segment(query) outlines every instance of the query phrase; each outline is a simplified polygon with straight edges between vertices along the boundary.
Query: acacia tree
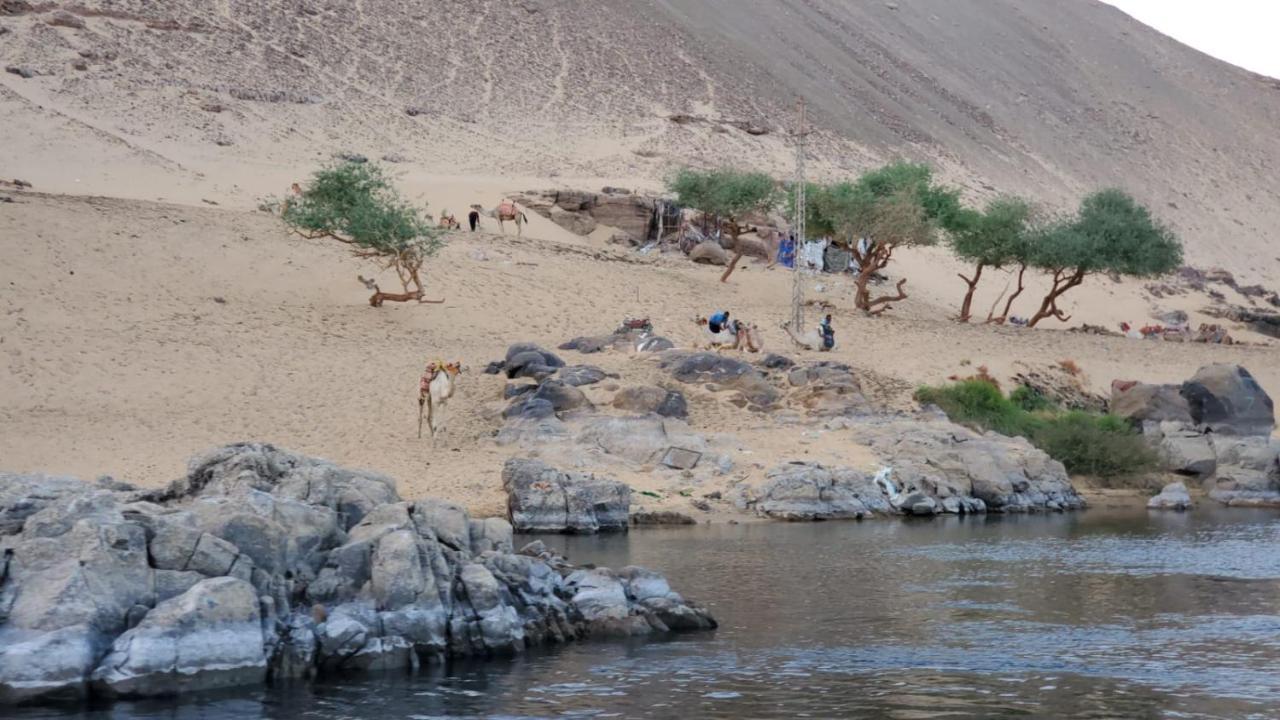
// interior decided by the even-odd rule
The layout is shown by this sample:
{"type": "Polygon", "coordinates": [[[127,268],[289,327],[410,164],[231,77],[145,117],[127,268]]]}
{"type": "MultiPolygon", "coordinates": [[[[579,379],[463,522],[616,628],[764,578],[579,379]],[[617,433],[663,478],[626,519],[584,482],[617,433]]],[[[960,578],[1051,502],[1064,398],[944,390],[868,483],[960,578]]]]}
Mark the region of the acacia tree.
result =
{"type": "MultiPolygon", "coordinates": [[[[974,264],[972,276],[958,275],[968,285],[956,320],[964,323],[970,321],[972,301],[984,270],[988,268],[1001,268],[1015,264],[1019,265],[1017,288],[1007,301],[1005,313],[1024,288],[1023,282],[1029,250],[1028,233],[1032,210],[1028,201],[1015,197],[1003,197],[990,201],[982,213],[972,212],[967,222],[951,235],[951,249],[960,258],[974,264]]],[[[994,306],[987,320],[993,320],[994,306]]]]}
{"type": "Polygon", "coordinates": [[[725,283],[733,272],[744,253],[739,241],[742,228],[741,220],[748,214],[768,211],[777,204],[778,195],[774,180],[766,174],[742,171],[728,168],[706,171],[683,168],[668,182],[668,189],[675,194],[677,203],[726,220],[735,254],[720,280],[725,283]]]}
{"type": "Polygon", "coordinates": [[[894,294],[872,297],[868,285],[873,276],[888,265],[896,249],[905,246],[927,246],[937,243],[939,228],[954,231],[964,228],[971,218],[960,206],[958,192],[934,184],[929,166],[904,162],[895,162],[867,173],[854,182],[839,183],[828,187],[818,194],[817,202],[820,212],[847,245],[859,267],[855,282],[855,306],[870,315],[878,315],[892,308],[890,303],[905,299],[905,277],[897,283],[894,294]],[[865,248],[858,242],[861,237],[869,240],[865,248]]]}
{"type": "Polygon", "coordinates": [[[355,257],[372,261],[384,269],[394,269],[402,285],[403,293],[383,293],[373,281],[361,280],[376,293],[370,298],[370,305],[380,306],[384,300],[425,302],[421,270],[426,259],[435,254],[443,244],[441,233],[425,212],[404,200],[390,183],[384,171],[377,164],[344,162],[323,168],[315,172],[301,194],[282,203],[280,212],[282,220],[297,234],[308,239],[331,239],[347,245],[355,257]]]}
{"type": "Polygon", "coordinates": [[[1062,295],[1081,284],[1089,274],[1110,273],[1134,277],[1152,277],[1172,271],[1182,263],[1182,244],[1170,229],[1152,218],[1148,210],[1123,191],[1115,189],[1105,189],[1085,197],[1078,212],[1073,216],[1052,224],[1035,235],[1030,252],[1030,264],[1052,276],[1052,286],[1028,324],[1032,328],[1043,319],[1051,317],[1065,322],[1071,319],[1056,306],[1062,295]]]}

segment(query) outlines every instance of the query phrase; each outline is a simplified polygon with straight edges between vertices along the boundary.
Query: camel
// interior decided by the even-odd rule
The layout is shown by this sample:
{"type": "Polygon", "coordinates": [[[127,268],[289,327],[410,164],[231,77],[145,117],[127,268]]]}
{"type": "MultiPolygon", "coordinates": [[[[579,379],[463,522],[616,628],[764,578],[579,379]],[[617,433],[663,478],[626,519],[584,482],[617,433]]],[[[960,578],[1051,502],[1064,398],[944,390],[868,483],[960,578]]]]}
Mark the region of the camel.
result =
{"type": "Polygon", "coordinates": [[[461,228],[461,224],[456,219],[453,215],[442,210],[438,225],[441,228],[448,230],[457,230],[461,228]]]}
{"type": "Polygon", "coordinates": [[[744,350],[755,353],[763,349],[763,342],[757,324],[740,321],[735,321],[718,333],[712,333],[709,328],[709,320],[703,316],[694,320],[703,330],[708,348],[718,350],[723,349],[744,350]]]}
{"type": "Polygon", "coordinates": [[[448,363],[437,361],[428,364],[420,380],[418,428],[418,437],[421,438],[424,409],[428,427],[433,439],[444,430],[444,412],[447,402],[454,394],[458,375],[462,372],[461,362],[448,363]]]}
{"type": "Polygon", "coordinates": [[[517,236],[521,236],[523,225],[527,222],[527,218],[523,211],[518,208],[513,201],[505,200],[497,208],[484,211],[485,215],[498,221],[501,233],[505,234],[505,228],[504,221],[514,221],[517,229],[517,236]]]}
{"type": "Polygon", "coordinates": [[[817,328],[812,328],[798,336],[792,331],[790,321],[782,323],[782,328],[792,340],[796,344],[808,350],[825,351],[829,351],[824,346],[821,334],[817,328]]]}

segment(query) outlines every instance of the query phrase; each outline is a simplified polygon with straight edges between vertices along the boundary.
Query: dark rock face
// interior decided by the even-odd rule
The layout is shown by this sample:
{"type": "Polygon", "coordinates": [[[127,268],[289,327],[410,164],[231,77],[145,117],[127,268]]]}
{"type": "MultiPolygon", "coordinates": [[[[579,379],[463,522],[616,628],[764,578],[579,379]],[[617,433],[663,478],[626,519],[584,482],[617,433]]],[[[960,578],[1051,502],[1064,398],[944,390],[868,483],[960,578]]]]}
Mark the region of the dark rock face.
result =
{"type": "Polygon", "coordinates": [[[1216,364],[1201,368],[1192,379],[1182,384],[1181,394],[1187,401],[1193,422],[1205,430],[1218,434],[1249,436],[1269,436],[1275,428],[1274,402],[1246,369],[1240,366],[1216,364]]]}
{"type": "Polygon", "coordinates": [[[508,495],[508,515],[514,529],[521,532],[552,532],[588,534],[612,531],[627,531],[631,487],[612,479],[588,474],[562,472],[539,461],[514,458],[505,463],[502,475],[504,487],[508,495]]]}
{"type": "Polygon", "coordinates": [[[540,380],[553,374],[556,370],[565,366],[564,361],[554,354],[532,343],[518,343],[509,347],[501,367],[508,377],[512,379],[522,377],[540,380]]]}
{"type": "MultiPolygon", "coordinates": [[[[279,679],[404,666],[445,657],[517,652],[528,646],[583,637],[715,627],[706,611],[684,602],[659,575],[638,568],[578,570],[566,562],[512,554],[512,528],[504,519],[471,519],[462,508],[440,501],[403,502],[390,479],[256,443],[219,448],[193,461],[186,476],[160,491],[140,491],[120,483],[89,484],[63,478],[0,474],[0,704],[66,695],[147,696],[262,682],[269,675],[279,679]]],[[[577,493],[574,501],[600,523],[627,526],[624,485],[611,500],[603,492],[577,493]]]]}

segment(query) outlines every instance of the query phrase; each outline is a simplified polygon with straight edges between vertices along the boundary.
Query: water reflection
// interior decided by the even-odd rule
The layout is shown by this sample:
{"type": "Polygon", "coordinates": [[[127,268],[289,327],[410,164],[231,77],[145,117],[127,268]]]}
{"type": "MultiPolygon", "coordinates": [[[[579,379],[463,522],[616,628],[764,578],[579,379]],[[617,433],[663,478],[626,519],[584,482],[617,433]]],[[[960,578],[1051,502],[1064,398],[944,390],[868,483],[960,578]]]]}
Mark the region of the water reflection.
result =
{"type": "Polygon", "coordinates": [[[681,590],[713,607],[723,626],[717,632],[649,642],[580,644],[500,662],[464,663],[424,671],[417,676],[388,675],[341,685],[289,686],[264,691],[212,694],[179,703],[123,703],[103,708],[21,709],[20,718],[330,718],[577,717],[861,717],[1280,718],[1280,516],[1274,512],[1206,509],[1185,515],[1096,510],[1074,515],[795,525],[747,525],[659,529],[608,538],[545,537],[544,542],[579,562],[662,567],[681,590]]]}

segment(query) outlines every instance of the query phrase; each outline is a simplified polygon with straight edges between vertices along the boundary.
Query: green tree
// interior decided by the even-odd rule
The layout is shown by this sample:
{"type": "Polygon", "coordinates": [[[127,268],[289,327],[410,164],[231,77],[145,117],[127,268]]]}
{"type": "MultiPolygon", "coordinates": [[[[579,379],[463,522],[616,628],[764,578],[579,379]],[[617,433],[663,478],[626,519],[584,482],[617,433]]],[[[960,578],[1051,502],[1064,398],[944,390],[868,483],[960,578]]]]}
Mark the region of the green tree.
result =
{"type": "Polygon", "coordinates": [[[426,259],[436,253],[443,243],[442,235],[425,211],[410,204],[399,195],[380,166],[374,163],[343,162],[323,168],[314,173],[306,187],[299,195],[285,199],[280,206],[281,218],[294,232],[308,239],[332,239],[349,246],[353,256],[373,261],[385,269],[394,269],[401,283],[404,293],[384,293],[371,281],[363,281],[376,292],[369,303],[379,307],[383,300],[404,301],[423,301],[424,288],[421,278],[421,269],[426,259]]]}
{"type": "Polygon", "coordinates": [[[855,306],[874,316],[891,308],[890,303],[905,299],[906,278],[898,281],[895,294],[872,297],[868,285],[873,276],[886,267],[899,247],[933,245],[938,241],[939,230],[958,231],[972,222],[971,213],[960,207],[959,192],[934,184],[929,166],[904,162],[894,162],[864,174],[855,181],[839,183],[823,189],[817,196],[818,212],[833,229],[838,241],[850,250],[859,268],[855,281],[855,306]],[[858,242],[862,238],[869,240],[864,247],[858,242]]]}
{"type": "Polygon", "coordinates": [[[1018,287],[1008,300],[1007,307],[1011,307],[1013,301],[1023,290],[1023,278],[1030,249],[1029,232],[1032,210],[1030,203],[1020,198],[1003,197],[990,201],[982,212],[973,212],[965,223],[951,234],[951,248],[958,257],[974,265],[972,276],[958,275],[968,286],[957,318],[961,323],[970,321],[972,300],[985,269],[1019,265],[1018,287]]]}
{"type": "Polygon", "coordinates": [[[677,203],[726,220],[735,254],[720,280],[726,282],[744,253],[738,242],[743,229],[742,220],[748,214],[768,211],[778,203],[778,192],[774,180],[766,174],[726,168],[706,171],[683,168],[668,182],[668,189],[675,194],[677,203]]]}
{"type": "Polygon", "coordinates": [[[1151,216],[1148,210],[1123,191],[1115,189],[1105,189],[1085,197],[1076,215],[1051,224],[1036,234],[1032,242],[1028,264],[1050,274],[1053,285],[1028,323],[1032,328],[1044,319],[1051,317],[1065,322],[1071,319],[1057,307],[1058,300],[1069,290],[1080,285],[1089,274],[1110,273],[1133,277],[1153,277],[1170,272],[1182,263],[1183,252],[1181,242],[1171,230],[1151,216]]]}

